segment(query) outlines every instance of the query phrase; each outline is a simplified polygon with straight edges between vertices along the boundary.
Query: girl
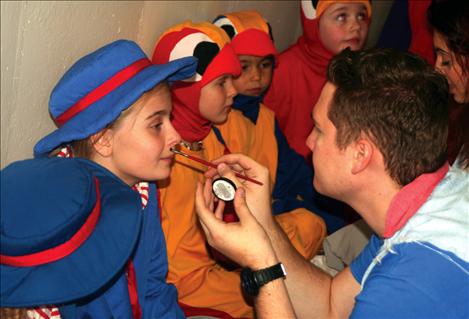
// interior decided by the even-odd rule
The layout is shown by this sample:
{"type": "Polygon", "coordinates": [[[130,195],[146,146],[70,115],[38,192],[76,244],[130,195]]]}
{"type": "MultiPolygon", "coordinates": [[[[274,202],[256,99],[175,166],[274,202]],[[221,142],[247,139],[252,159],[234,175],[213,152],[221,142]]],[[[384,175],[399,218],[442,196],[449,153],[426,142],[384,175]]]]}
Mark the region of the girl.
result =
{"type": "Polygon", "coordinates": [[[466,126],[469,120],[469,36],[467,31],[469,27],[469,4],[465,1],[433,0],[428,10],[428,20],[433,29],[433,44],[436,55],[435,68],[445,76],[448,82],[450,92],[455,102],[450,105],[450,117],[448,143],[449,158],[452,163],[458,155],[460,164],[464,169],[469,169],[469,131],[466,126]]]}
{"type": "MultiPolygon", "coordinates": [[[[181,140],[170,121],[170,115],[172,108],[169,89],[165,82],[186,79],[194,74],[196,63],[194,58],[180,59],[164,65],[154,66],[137,45],[132,41],[118,40],[80,59],[68,70],[53,90],[50,101],[50,112],[59,128],[39,141],[34,150],[36,157],[46,157],[55,149],[68,145],[75,156],[84,157],[88,168],[97,176],[107,176],[129,188],[139,182],[160,180],[168,177],[173,156],[169,149],[181,140]]],[[[140,237],[127,267],[121,270],[115,279],[98,292],[86,299],[60,307],[63,318],[89,317],[104,318],[180,318],[184,316],[177,303],[177,293],[174,286],[166,284],[167,263],[165,245],[156,204],[156,187],[154,183],[138,186],[142,190],[143,222],[140,237]]],[[[96,260],[96,268],[101,261],[96,260]]]]}

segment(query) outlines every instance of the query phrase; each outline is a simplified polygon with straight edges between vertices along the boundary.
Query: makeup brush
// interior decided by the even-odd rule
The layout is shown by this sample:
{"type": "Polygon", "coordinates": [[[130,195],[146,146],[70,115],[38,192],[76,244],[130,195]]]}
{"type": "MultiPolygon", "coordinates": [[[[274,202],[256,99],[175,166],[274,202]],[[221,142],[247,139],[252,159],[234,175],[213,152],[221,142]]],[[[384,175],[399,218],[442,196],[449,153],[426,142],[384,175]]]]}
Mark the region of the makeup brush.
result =
{"type": "MultiPolygon", "coordinates": [[[[216,168],[217,168],[217,165],[194,156],[185,153],[181,151],[174,148],[170,148],[170,150],[176,154],[181,155],[209,167],[216,168]]],[[[262,186],[264,184],[254,179],[253,179],[241,174],[235,172],[235,175],[239,178],[249,181],[262,186]]]]}

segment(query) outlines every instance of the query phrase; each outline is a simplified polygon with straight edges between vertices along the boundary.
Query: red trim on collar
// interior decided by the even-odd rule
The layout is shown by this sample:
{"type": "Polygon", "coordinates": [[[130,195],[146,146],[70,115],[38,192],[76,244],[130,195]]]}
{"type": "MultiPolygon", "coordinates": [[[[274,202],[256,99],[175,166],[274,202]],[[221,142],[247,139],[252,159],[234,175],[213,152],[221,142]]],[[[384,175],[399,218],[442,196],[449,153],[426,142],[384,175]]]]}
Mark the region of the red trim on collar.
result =
{"type": "Polygon", "coordinates": [[[89,93],[55,119],[55,121],[59,127],[94,103],[110,93],[124,83],[132,78],[142,70],[152,64],[147,58],[143,58],[138,60],[120,71],[89,93]]]}
{"type": "Polygon", "coordinates": [[[92,233],[99,219],[101,212],[101,199],[98,179],[95,177],[96,191],[96,195],[97,197],[95,206],[85,222],[77,232],[66,242],[55,247],[35,253],[19,256],[12,256],[0,255],[0,264],[17,267],[31,267],[45,264],[53,262],[63,258],[69,255],[78,249],[88,238],[92,233]]]}
{"type": "Polygon", "coordinates": [[[412,217],[425,202],[428,198],[437,184],[441,181],[448,171],[449,167],[449,163],[446,163],[433,173],[423,174],[410,183],[404,186],[393,198],[386,214],[385,229],[383,235],[384,239],[391,237],[406,224],[408,220],[412,217]]]}

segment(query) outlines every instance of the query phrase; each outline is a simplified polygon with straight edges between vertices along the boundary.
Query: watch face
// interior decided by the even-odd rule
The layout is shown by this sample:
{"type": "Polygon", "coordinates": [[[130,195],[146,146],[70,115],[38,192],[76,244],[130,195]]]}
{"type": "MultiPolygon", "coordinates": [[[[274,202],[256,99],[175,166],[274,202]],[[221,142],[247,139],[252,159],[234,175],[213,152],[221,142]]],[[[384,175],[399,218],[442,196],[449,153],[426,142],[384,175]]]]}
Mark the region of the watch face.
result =
{"type": "Polygon", "coordinates": [[[233,200],[235,196],[236,188],[235,184],[230,180],[226,178],[221,177],[216,179],[215,179],[212,184],[212,190],[216,197],[224,201],[231,201],[233,200]]]}
{"type": "Polygon", "coordinates": [[[259,287],[256,281],[255,280],[254,275],[251,269],[247,268],[244,268],[240,274],[241,278],[241,285],[246,294],[250,296],[257,296],[259,292],[259,287]]]}

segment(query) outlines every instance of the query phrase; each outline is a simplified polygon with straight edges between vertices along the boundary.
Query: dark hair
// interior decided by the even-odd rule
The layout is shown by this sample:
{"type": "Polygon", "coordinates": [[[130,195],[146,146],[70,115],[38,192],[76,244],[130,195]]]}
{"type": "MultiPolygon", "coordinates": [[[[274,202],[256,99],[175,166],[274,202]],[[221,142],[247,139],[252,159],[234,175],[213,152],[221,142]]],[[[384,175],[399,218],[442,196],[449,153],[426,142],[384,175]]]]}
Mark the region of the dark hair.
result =
{"type": "Polygon", "coordinates": [[[432,28],[442,34],[448,47],[455,55],[457,62],[461,66],[464,73],[467,74],[469,69],[469,1],[451,0],[433,0],[430,5],[427,12],[428,21],[432,28]]]}
{"type": "MultiPolygon", "coordinates": [[[[456,60],[461,67],[463,74],[469,77],[469,1],[447,0],[433,0],[427,11],[427,15],[428,21],[432,28],[438,32],[444,37],[447,47],[454,53],[456,60]]],[[[469,129],[467,126],[467,120],[469,117],[469,106],[466,102],[465,109],[455,125],[460,126],[458,133],[461,136],[457,136],[461,141],[462,146],[459,152],[460,165],[464,168],[469,170],[469,129]]]]}
{"type": "Polygon", "coordinates": [[[336,89],[328,114],[330,119],[337,129],[337,145],[342,149],[365,134],[373,141],[383,155],[388,174],[400,185],[404,186],[423,173],[433,172],[442,166],[447,159],[448,107],[449,96],[447,83],[444,77],[423,60],[415,55],[391,49],[373,49],[356,52],[346,49],[331,60],[328,69],[327,80],[335,85],[336,89]]]}

